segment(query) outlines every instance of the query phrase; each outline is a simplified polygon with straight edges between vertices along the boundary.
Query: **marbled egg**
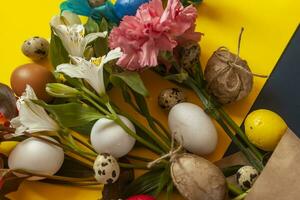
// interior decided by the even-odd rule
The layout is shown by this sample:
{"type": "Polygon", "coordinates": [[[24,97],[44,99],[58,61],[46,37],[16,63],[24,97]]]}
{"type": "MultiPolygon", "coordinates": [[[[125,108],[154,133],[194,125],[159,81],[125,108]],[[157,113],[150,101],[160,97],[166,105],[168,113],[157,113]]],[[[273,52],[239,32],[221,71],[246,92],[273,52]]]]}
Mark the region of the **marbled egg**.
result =
{"type": "Polygon", "coordinates": [[[186,96],[183,90],[182,90],[178,88],[168,88],[170,89],[165,89],[161,91],[158,97],[158,103],[161,108],[168,110],[170,109],[177,104],[182,102],[186,101],[186,96]]]}
{"type": "Polygon", "coordinates": [[[237,182],[242,189],[246,190],[251,188],[257,178],[259,174],[257,170],[254,167],[250,166],[243,166],[238,170],[236,174],[237,182]]]}
{"type": "Polygon", "coordinates": [[[45,58],[48,56],[49,48],[49,43],[46,39],[36,36],[31,38],[30,38],[25,41],[22,46],[22,48],[21,48],[24,55],[32,59],[33,60],[40,60],[45,58]]]}
{"type": "Polygon", "coordinates": [[[102,184],[110,184],[115,182],[118,180],[120,173],[120,169],[119,165],[117,161],[114,157],[109,154],[105,153],[101,153],[103,154],[99,154],[94,162],[93,168],[95,173],[95,178],[97,181],[98,182],[102,184]]]}

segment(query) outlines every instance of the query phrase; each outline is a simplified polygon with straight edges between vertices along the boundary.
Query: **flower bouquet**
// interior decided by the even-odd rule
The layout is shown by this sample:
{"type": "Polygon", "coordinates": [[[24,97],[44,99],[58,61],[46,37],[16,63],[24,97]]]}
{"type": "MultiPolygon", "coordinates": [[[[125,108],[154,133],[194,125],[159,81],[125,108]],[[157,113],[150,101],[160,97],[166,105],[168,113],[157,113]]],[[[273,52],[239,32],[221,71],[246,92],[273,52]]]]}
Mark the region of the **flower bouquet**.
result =
{"type": "Polygon", "coordinates": [[[35,37],[26,40],[22,46],[23,53],[34,61],[49,58],[53,67],[51,71],[35,63],[23,65],[15,69],[11,76],[11,89],[4,84],[0,84],[1,112],[0,138],[2,142],[13,144],[11,149],[1,155],[0,199],[7,199],[6,194],[16,190],[23,181],[43,181],[58,184],[68,184],[82,187],[103,186],[103,199],[127,199],[131,200],[159,198],[161,193],[165,193],[170,200],[176,189],[183,198],[191,200],[208,199],[206,200],[241,199],[245,198],[262,199],[249,191],[261,173],[266,181],[265,165],[271,156],[270,163],[279,162],[271,155],[282,137],[289,129],[281,117],[269,110],[259,110],[250,114],[245,121],[245,131],[240,128],[221,106],[247,97],[253,86],[253,76],[266,77],[252,73],[246,61],[239,56],[243,27],[239,36],[237,54],[232,53],[227,47],[221,47],[214,52],[203,71],[199,59],[201,51],[199,43],[203,34],[195,31],[197,12],[196,7],[201,1],[157,0],[143,0],[127,1],[119,0],[115,2],[96,0],[69,0],[61,4],[61,14],[53,17],[50,22],[51,34],[50,44],[45,38],[35,37]],[[168,128],[152,115],[146,99],[152,96],[146,88],[140,75],[146,71],[151,71],[168,80],[177,84],[177,88],[164,88],[157,98],[157,103],[168,116],[168,128]],[[213,121],[218,123],[242,153],[238,162],[215,164],[202,157],[211,154],[217,148],[218,134],[213,121]],[[201,107],[188,101],[183,88],[193,91],[202,103],[201,107]],[[119,90],[119,102],[113,101],[110,96],[110,91],[115,88],[119,90]],[[118,105],[124,101],[137,115],[131,115],[118,105]],[[152,154],[148,157],[142,156],[132,149],[142,148],[152,154]],[[134,170],[143,170],[143,174],[135,177],[134,170]],[[89,18],[83,23],[79,16],[85,16],[89,18]],[[235,175],[235,182],[225,178],[235,175]],[[145,123],[137,118],[142,117],[145,123]]]}

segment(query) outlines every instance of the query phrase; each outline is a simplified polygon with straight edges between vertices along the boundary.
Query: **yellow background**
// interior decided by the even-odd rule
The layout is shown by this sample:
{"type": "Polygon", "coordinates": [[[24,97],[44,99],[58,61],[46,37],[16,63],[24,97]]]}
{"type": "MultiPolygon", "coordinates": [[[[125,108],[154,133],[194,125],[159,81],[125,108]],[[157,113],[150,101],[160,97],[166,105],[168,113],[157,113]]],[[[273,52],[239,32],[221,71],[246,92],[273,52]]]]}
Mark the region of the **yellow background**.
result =
{"type": "MultiPolygon", "coordinates": [[[[300,1],[296,0],[206,0],[199,8],[199,16],[197,22],[197,29],[205,34],[201,42],[202,52],[201,61],[204,66],[211,53],[220,46],[226,46],[236,53],[238,35],[241,27],[245,28],[240,55],[248,61],[250,67],[254,73],[269,75],[272,70],[297,26],[300,18],[300,1]]],[[[0,36],[0,82],[9,84],[10,75],[14,68],[22,64],[30,62],[20,51],[20,47],[25,39],[36,35],[49,38],[49,22],[51,16],[59,13],[58,7],[61,1],[59,0],[19,0],[15,1],[3,1],[0,10],[1,25],[0,36]]],[[[99,189],[88,189],[76,188],[65,186],[57,186],[34,182],[23,183],[18,192],[12,195],[12,199],[19,200],[77,200],[87,199],[96,200],[100,195],[99,189]]],[[[264,79],[255,78],[253,90],[248,98],[228,106],[225,108],[231,115],[237,123],[241,123],[254,101],[266,80],[264,79]]],[[[166,113],[160,110],[157,105],[156,100],[157,95],[161,89],[172,85],[164,81],[155,75],[147,72],[143,76],[152,96],[149,99],[149,103],[152,109],[153,114],[166,123],[166,113]]],[[[219,136],[219,144],[215,154],[206,157],[213,161],[220,159],[231,141],[218,126],[219,136]]],[[[188,95],[189,101],[199,104],[199,102],[192,92],[188,91],[188,95]]],[[[112,95],[117,102],[118,93],[113,90],[112,95]]],[[[124,110],[129,108],[124,105],[124,110]]],[[[117,103],[122,105],[122,101],[117,103]]],[[[47,65],[47,63],[41,63],[47,65]]]]}

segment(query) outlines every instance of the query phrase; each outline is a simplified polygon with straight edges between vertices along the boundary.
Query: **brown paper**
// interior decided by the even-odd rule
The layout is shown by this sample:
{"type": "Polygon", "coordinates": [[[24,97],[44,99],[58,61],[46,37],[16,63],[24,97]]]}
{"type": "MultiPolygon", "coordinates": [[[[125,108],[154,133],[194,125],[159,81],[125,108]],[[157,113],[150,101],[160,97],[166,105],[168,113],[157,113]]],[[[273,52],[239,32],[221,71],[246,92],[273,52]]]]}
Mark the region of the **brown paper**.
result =
{"type": "MultiPolygon", "coordinates": [[[[286,133],[282,138],[272,155],[268,162],[263,171],[260,175],[251,189],[245,200],[300,200],[300,140],[289,128],[286,133]]],[[[243,155],[243,154],[239,152],[223,159],[215,163],[215,164],[221,168],[228,167],[234,165],[245,165],[249,164],[243,155]]],[[[236,179],[235,175],[227,178],[228,182],[236,184],[236,179]]]]}
{"type": "Polygon", "coordinates": [[[279,143],[268,162],[263,171],[253,186],[249,194],[247,195],[246,200],[300,200],[300,140],[292,131],[288,129],[288,130],[279,143]]]}

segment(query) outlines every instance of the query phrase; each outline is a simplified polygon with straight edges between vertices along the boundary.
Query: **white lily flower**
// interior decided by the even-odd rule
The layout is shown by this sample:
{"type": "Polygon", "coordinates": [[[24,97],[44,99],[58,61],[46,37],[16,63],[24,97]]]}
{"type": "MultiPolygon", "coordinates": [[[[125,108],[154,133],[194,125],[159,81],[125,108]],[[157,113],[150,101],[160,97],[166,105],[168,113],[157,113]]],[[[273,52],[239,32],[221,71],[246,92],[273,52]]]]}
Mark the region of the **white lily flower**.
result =
{"type": "Polygon", "coordinates": [[[80,19],[78,15],[69,11],[64,11],[60,14],[62,15],[57,15],[53,16],[50,22],[51,27],[55,27],[59,25],[66,25],[68,26],[76,24],[82,24],[80,19]]]}
{"type": "Polygon", "coordinates": [[[80,57],[75,57],[71,56],[72,61],[76,64],[75,65],[71,64],[62,64],[58,66],[57,67],[56,72],[60,72],[65,74],[73,78],[82,78],[101,96],[105,94],[105,87],[103,73],[103,66],[110,61],[121,57],[122,53],[120,48],[116,48],[116,49],[110,51],[107,55],[102,57],[103,58],[93,58],[89,61],[86,60],[80,57]]]}
{"type": "Polygon", "coordinates": [[[83,25],[81,24],[74,24],[69,26],[63,25],[53,26],[54,31],[56,35],[60,38],[65,48],[69,54],[69,55],[78,57],[82,57],[84,56],[84,52],[88,44],[90,43],[99,37],[106,37],[107,33],[107,31],[103,32],[93,33],[91,33],[85,36],[85,29],[83,25]]]}
{"type": "Polygon", "coordinates": [[[58,124],[52,119],[42,107],[32,102],[31,100],[37,100],[36,94],[35,93],[31,86],[27,85],[25,91],[22,96],[18,99],[17,104],[17,106],[19,110],[19,116],[11,120],[11,124],[13,128],[17,128],[16,129],[14,136],[17,136],[22,135],[23,132],[26,131],[30,133],[40,132],[45,131],[52,131],[54,132],[59,130],[60,128],[58,124]]]}

